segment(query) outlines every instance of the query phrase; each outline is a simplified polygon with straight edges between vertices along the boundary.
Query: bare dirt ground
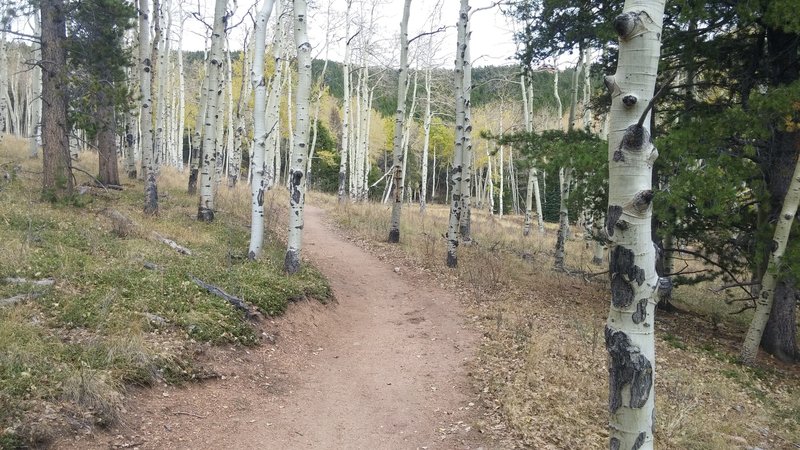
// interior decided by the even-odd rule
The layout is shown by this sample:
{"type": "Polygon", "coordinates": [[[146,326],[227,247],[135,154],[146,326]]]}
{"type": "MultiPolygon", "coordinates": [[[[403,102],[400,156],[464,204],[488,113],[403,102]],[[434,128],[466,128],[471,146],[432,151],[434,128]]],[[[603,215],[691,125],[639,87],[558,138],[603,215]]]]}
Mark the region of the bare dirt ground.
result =
{"type": "Polygon", "coordinates": [[[489,439],[473,427],[479,417],[477,397],[466,375],[479,337],[466,324],[461,303],[416,269],[383,262],[342,238],[325,222],[323,210],[308,206],[305,213],[304,255],[329,278],[337,302],[326,306],[309,299],[292,305],[284,317],[263,321],[264,344],[255,348],[206,348],[200,360],[219,377],[179,387],[162,385],[129,393],[124,422],[96,435],[68,438],[56,444],[55,448],[226,449],[272,448],[279,449],[322,448],[350,449],[457,448],[484,448],[489,439]]]}

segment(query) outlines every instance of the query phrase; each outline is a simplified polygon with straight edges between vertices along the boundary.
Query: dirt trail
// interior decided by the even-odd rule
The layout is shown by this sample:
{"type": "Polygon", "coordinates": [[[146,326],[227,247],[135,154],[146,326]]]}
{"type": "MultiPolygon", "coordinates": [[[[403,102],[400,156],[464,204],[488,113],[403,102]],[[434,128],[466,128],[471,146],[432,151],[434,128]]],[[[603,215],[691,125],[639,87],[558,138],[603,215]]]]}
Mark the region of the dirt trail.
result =
{"type": "Polygon", "coordinates": [[[466,375],[466,363],[472,356],[477,336],[465,326],[458,301],[410,268],[396,269],[342,238],[324,222],[324,210],[308,206],[305,213],[304,255],[329,278],[338,304],[323,306],[309,300],[292,305],[285,317],[267,322],[263,331],[278,336],[275,345],[267,343],[255,349],[208,349],[207,363],[224,378],[183,387],[159,386],[132,395],[125,425],[93,437],[61,444],[83,448],[288,449],[321,448],[342,449],[479,448],[487,439],[473,428],[478,416],[466,375]]]}

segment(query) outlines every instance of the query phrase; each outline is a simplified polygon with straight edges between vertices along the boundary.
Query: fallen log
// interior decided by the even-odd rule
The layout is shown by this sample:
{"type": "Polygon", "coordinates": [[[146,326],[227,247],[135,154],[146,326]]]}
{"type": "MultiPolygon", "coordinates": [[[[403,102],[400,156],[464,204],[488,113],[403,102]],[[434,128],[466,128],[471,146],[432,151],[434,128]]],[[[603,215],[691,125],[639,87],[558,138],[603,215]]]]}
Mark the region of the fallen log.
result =
{"type": "Polygon", "coordinates": [[[152,237],[156,240],[165,244],[169,246],[179,253],[186,255],[191,256],[192,254],[191,250],[178,244],[174,241],[170,239],[164,237],[157,232],[153,232],[152,237]]]}
{"type": "Polygon", "coordinates": [[[211,284],[207,283],[192,275],[189,275],[193,282],[210,293],[222,298],[239,310],[243,311],[248,319],[255,320],[260,320],[261,315],[256,308],[248,304],[244,301],[227,293],[222,289],[211,284]]]}
{"type": "Polygon", "coordinates": [[[31,284],[37,286],[50,286],[54,284],[54,279],[50,278],[43,279],[39,280],[30,280],[23,278],[12,277],[8,277],[4,279],[4,283],[13,284],[31,284]]]}
{"type": "Polygon", "coordinates": [[[13,306],[22,302],[40,297],[43,294],[39,293],[29,293],[25,294],[21,294],[8,298],[4,299],[0,299],[0,308],[6,307],[13,306]]]}

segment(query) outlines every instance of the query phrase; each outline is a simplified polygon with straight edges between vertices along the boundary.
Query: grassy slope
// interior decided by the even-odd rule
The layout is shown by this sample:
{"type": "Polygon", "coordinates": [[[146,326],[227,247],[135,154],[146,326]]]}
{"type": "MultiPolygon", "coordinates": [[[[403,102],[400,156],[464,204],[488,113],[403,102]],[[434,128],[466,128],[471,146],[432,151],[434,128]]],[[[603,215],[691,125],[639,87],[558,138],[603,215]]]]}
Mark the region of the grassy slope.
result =
{"type": "MultiPolygon", "coordinates": [[[[603,333],[608,307],[607,274],[590,277],[552,272],[555,228],[550,228],[543,239],[534,232],[527,240],[521,236],[521,219],[508,216],[501,221],[491,219],[481,212],[474,215],[473,236],[478,244],[459,248],[459,269],[440,276],[440,282],[463,295],[469,306],[469,313],[484,335],[472,373],[486,412],[486,419],[474,427],[511,431],[499,447],[607,449],[607,367],[603,333]]],[[[704,287],[680,287],[674,295],[683,308],[693,305],[693,312],[657,315],[657,416],[656,437],[658,448],[671,449],[789,449],[800,443],[800,375],[797,370],[763,358],[760,369],[749,369],[734,363],[744,328],[741,319],[721,313],[722,298],[704,287]]],[[[353,232],[359,241],[381,254],[410,259],[438,274],[444,274],[446,208],[430,205],[426,218],[420,218],[417,205],[405,207],[399,255],[386,241],[390,209],[377,205],[357,205],[335,211],[338,223],[353,232]]],[[[590,266],[591,250],[578,238],[568,241],[568,267],[601,273],[606,268],[590,266]]],[[[330,209],[336,210],[334,202],[327,200],[330,209]]]]}
{"type": "MultiPolygon", "coordinates": [[[[260,341],[255,328],[240,313],[223,300],[208,293],[189,280],[189,273],[257,306],[266,315],[280,314],[291,300],[308,296],[323,300],[330,295],[328,284],[318,272],[306,266],[298,276],[288,277],[282,273],[284,247],[280,240],[284,212],[269,199],[267,246],[262,261],[251,262],[244,259],[248,245],[249,195],[246,185],[231,191],[220,187],[217,222],[202,225],[195,220],[197,200],[185,194],[185,177],[165,169],[160,179],[160,216],[153,218],[142,216],[143,188],[139,182],[127,184],[122,192],[94,188],[68,203],[50,204],[39,200],[41,160],[27,160],[22,143],[6,137],[0,155],[0,299],[37,291],[43,295],[12,307],[0,307],[0,417],[0,449],[24,441],[46,441],[57,432],[112,422],[120,416],[127,384],[148,385],[158,379],[179,383],[202,375],[202,369],[193,365],[192,350],[201,343],[255,345],[260,341]],[[115,224],[108,216],[113,208],[136,223],[119,236],[112,231],[115,224]],[[192,250],[193,254],[186,257],[150,237],[153,230],[192,250]],[[3,282],[8,277],[31,279],[53,278],[56,284],[49,288],[3,282]],[[156,270],[145,269],[144,262],[156,264],[156,270]],[[11,180],[3,180],[3,173],[15,173],[11,180]]],[[[92,156],[87,154],[78,165],[89,172],[95,172],[92,156]]]]}

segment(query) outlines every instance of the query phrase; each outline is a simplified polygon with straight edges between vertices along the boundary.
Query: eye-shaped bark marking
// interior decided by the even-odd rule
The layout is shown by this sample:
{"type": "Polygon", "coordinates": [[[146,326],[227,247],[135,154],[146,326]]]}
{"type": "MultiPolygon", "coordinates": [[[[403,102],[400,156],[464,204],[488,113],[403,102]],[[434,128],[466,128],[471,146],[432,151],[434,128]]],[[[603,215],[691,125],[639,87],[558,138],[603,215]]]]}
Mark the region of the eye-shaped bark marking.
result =
{"type": "Polygon", "coordinates": [[[606,217],[606,230],[609,236],[613,236],[615,227],[617,223],[623,212],[623,208],[620,206],[613,205],[615,206],[609,206],[606,217]]]}

